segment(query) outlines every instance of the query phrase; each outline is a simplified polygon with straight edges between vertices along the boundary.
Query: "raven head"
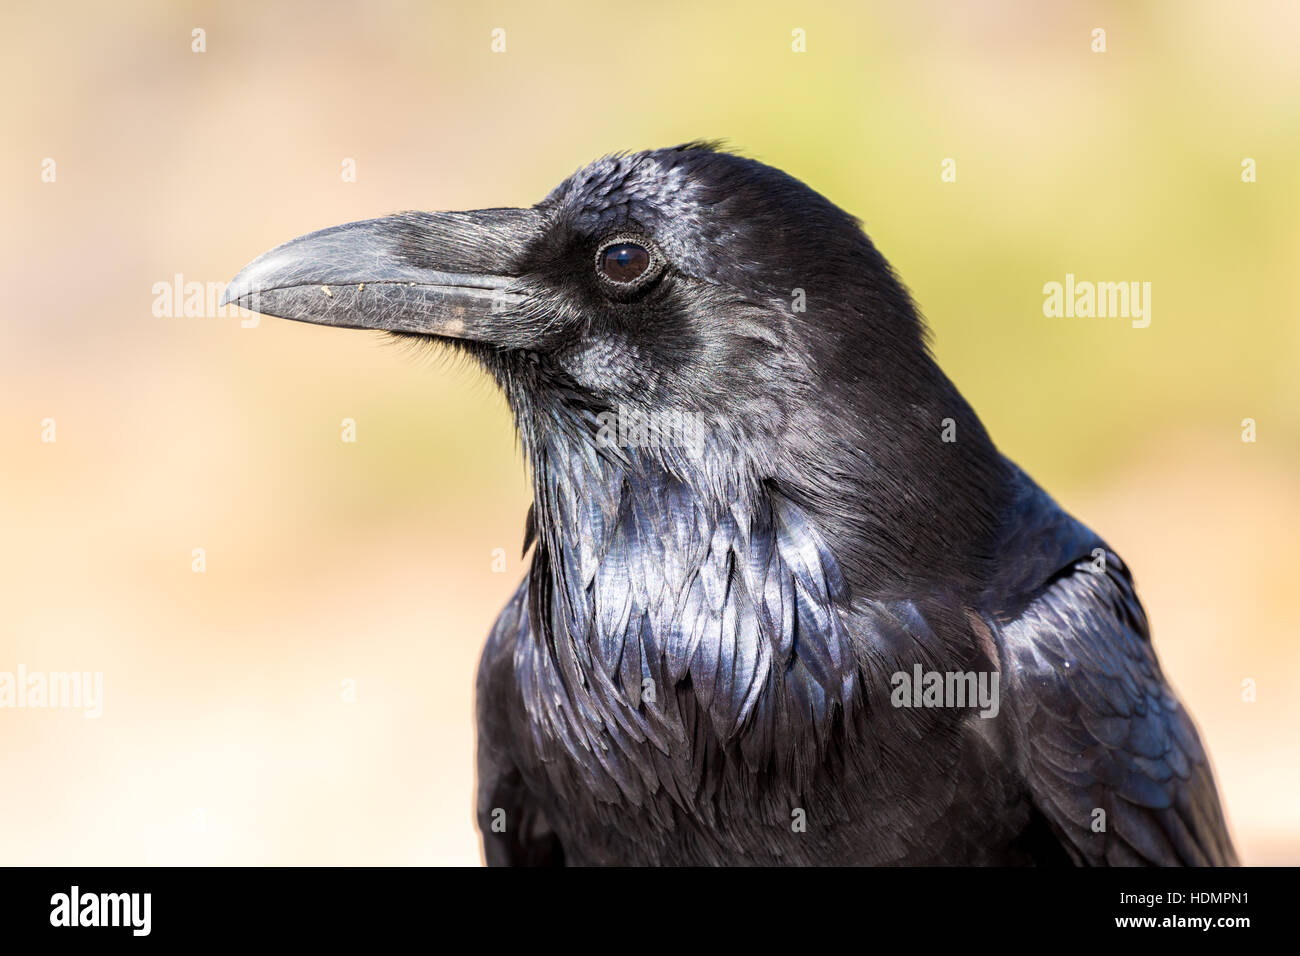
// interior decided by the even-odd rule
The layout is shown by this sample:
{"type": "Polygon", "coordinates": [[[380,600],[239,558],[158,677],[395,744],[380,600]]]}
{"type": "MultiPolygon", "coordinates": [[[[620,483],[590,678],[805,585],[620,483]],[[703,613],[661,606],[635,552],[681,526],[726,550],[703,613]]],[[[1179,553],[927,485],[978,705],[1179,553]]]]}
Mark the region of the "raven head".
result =
{"type": "Polygon", "coordinates": [[[755,161],[697,144],[606,157],[577,172],[533,208],[437,213],[411,212],[334,227],[292,240],[251,262],[228,286],[223,300],[272,316],[444,341],[477,356],[503,387],[535,464],[548,431],[595,438],[607,414],[696,423],[708,434],[705,442],[659,440],[640,458],[678,474],[707,473],[699,481],[725,496],[772,481],[843,533],[848,555],[866,548],[874,526],[896,537],[899,521],[948,524],[931,534],[935,563],[969,526],[990,524],[989,508],[952,493],[950,477],[963,472],[976,485],[995,457],[976,418],[929,357],[921,322],[909,297],[855,219],[796,179],[755,161]],[[955,422],[961,440],[945,447],[939,437],[947,418],[955,422]],[[708,467],[691,466],[703,454],[708,467]]]}

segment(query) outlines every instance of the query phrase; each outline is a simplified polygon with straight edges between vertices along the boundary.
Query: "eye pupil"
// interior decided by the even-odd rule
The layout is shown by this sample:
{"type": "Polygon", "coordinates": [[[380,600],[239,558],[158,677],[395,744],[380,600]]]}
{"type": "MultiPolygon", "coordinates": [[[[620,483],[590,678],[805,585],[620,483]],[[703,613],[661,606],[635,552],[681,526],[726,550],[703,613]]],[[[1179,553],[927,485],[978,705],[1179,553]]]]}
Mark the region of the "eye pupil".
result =
{"type": "Polygon", "coordinates": [[[648,250],[642,246],[631,242],[620,242],[607,247],[603,252],[600,259],[600,269],[607,278],[615,282],[624,283],[633,282],[647,271],[651,264],[651,256],[648,250]]]}

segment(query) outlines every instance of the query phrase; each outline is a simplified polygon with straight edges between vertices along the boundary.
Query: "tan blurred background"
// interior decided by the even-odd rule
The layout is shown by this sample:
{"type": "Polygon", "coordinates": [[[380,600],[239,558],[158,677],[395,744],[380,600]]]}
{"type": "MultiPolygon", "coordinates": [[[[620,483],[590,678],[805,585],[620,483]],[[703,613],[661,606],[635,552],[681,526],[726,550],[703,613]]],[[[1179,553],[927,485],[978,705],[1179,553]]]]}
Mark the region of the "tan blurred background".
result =
{"type": "Polygon", "coordinates": [[[1115,545],[1135,569],[1164,665],[1204,730],[1245,862],[1300,863],[1300,651],[1295,620],[1300,528],[1300,228],[1300,6],[1286,2],[1024,3],[975,4],[537,3],[6,4],[3,12],[0,297],[0,670],[103,671],[104,715],[95,721],[74,710],[0,710],[0,862],[45,864],[248,863],[474,864],[472,677],[487,628],[524,571],[518,557],[528,485],[503,403],[479,373],[366,335],[269,320],[245,329],[237,317],[155,317],[155,282],[223,282],[266,248],[311,229],[400,210],[531,204],[576,167],[606,152],[717,137],[804,180],[859,217],[910,286],[933,326],[938,355],[1006,452],[1115,545]],[[1042,286],[1070,272],[1085,280],[1152,281],[1152,322],[1044,318],[1042,286]],[[1240,181],[1244,157],[1257,160],[1258,182],[1240,181]],[[940,162],[956,159],[957,182],[941,183],[940,162]],[[1106,29],[1106,53],[1090,52],[1094,27],[1106,29]],[[791,52],[792,29],[806,30],[807,53],[791,52]],[[341,441],[342,419],[356,419],[357,442],[341,441]],[[191,571],[193,548],[206,549],[206,573],[191,571]],[[1240,439],[1246,417],[1257,420],[1258,442],[1240,439]],[[193,29],[205,30],[206,53],[191,52],[193,29]],[[1242,702],[1245,678],[1257,681],[1257,702],[1242,702]],[[54,419],[57,441],[42,442],[42,420],[54,419]],[[490,51],[496,27],[505,29],[506,52],[490,51]]]}

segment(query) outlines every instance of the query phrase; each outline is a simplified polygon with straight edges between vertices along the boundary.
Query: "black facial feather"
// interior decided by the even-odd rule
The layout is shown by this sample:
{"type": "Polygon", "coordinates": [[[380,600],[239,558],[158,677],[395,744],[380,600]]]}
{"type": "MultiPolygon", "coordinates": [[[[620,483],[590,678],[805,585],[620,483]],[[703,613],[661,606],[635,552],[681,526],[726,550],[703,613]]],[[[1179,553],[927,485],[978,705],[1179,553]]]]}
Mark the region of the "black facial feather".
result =
{"type": "Polygon", "coordinates": [[[542,397],[549,385],[594,413],[628,407],[647,413],[675,410],[703,416],[720,435],[709,456],[723,455],[749,483],[769,482],[808,511],[834,540],[848,581],[869,593],[898,594],[939,582],[978,588],[991,570],[993,537],[1008,478],[1006,468],[973,412],[934,363],[926,348],[922,324],[904,288],[853,218],[787,175],[764,165],[694,144],[679,149],[609,157],[578,173],[538,205],[539,231],[516,263],[533,295],[518,320],[554,330],[545,353],[518,354],[473,344],[508,390],[527,446],[563,404],[542,397]],[[628,302],[610,301],[590,266],[592,251],[606,235],[643,235],[661,249],[669,265],[657,285],[628,302]],[[960,440],[939,440],[948,419],[960,440]],[[797,295],[807,311],[793,311],[797,295]]]}

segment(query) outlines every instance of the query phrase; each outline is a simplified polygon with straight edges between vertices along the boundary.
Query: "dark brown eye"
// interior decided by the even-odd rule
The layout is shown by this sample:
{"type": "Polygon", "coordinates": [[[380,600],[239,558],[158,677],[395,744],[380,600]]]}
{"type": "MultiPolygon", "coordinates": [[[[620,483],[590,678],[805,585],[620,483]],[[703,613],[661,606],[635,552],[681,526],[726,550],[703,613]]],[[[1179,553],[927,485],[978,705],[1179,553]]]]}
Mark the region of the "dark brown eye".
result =
{"type": "Polygon", "coordinates": [[[616,241],[601,250],[597,258],[598,268],[603,276],[610,281],[619,284],[633,284],[650,270],[653,262],[653,256],[646,247],[631,241],[616,241]]]}

